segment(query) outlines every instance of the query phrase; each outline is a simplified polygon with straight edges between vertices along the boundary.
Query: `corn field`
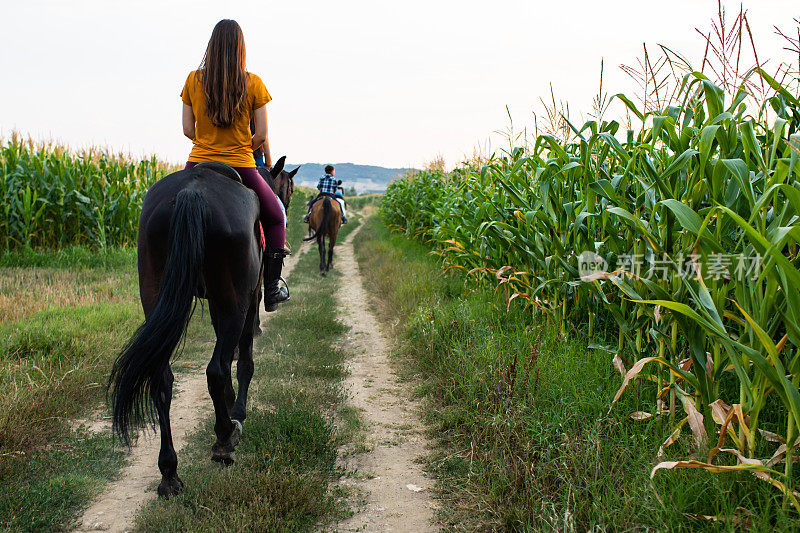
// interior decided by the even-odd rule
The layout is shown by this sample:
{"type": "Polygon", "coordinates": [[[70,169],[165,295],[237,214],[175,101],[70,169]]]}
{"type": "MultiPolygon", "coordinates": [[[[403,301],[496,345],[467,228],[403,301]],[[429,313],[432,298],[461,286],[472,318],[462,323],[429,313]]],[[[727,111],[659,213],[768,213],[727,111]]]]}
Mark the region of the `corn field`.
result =
{"type": "Polygon", "coordinates": [[[653,384],[653,402],[629,417],[637,420],[660,417],[675,430],[659,450],[650,478],[665,469],[698,468],[717,473],[746,470],[782,491],[788,504],[800,511],[794,453],[800,422],[800,154],[800,102],[795,92],[759,68],[751,73],[772,91],[755,110],[744,84],[732,95],[698,71],[685,74],[669,106],[647,112],[624,95],[615,95],[635,118],[626,132],[617,121],[591,120],[576,128],[569,122],[570,140],[539,134],[527,148],[514,148],[477,164],[465,164],[453,171],[427,170],[391,184],[382,203],[381,211],[389,226],[431,243],[446,269],[459,269],[470,280],[489,284],[505,296],[508,305],[520,304],[544,315],[562,334],[577,331],[602,344],[624,379],[610,409],[633,379],[653,384]],[[676,457],[671,444],[682,438],[687,456],[676,457]]]}
{"type": "Polygon", "coordinates": [[[108,246],[125,246],[136,242],[139,215],[143,198],[149,186],[165,174],[168,168],[154,157],[136,162],[95,148],[76,154],[58,145],[24,140],[16,134],[0,145],[0,252],[24,248],[55,248],[67,245],[83,245],[102,248],[108,246]]]}

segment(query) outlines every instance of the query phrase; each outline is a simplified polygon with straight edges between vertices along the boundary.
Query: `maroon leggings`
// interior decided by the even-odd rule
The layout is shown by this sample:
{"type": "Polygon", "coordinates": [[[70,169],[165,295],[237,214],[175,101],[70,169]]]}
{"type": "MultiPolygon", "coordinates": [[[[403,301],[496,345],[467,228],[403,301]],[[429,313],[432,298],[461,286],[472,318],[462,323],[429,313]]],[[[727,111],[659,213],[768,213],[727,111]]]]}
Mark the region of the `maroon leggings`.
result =
{"type": "MultiPolygon", "coordinates": [[[[279,249],[285,248],[285,225],[284,212],[277,197],[273,191],[254,167],[232,167],[238,172],[246,186],[256,192],[260,206],[260,218],[263,227],[268,248],[279,249]]],[[[195,166],[197,162],[186,162],[185,170],[195,166]]]]}

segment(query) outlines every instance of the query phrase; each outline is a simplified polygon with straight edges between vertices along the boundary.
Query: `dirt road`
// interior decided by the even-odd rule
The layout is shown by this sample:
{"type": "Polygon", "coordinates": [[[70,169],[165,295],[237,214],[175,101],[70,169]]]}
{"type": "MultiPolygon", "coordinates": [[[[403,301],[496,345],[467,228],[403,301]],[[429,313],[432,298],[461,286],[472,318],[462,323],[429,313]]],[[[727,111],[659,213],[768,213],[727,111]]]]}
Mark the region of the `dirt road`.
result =
{"type": "Polygon", "coordinates": [[[371,310],[354,255],[352,240],[358,232],[357,228],[336,251],[336,268],[341,274],[341,287],[339,295],[342,321],[352,329],[343,341],[343,348],[352,353],[346,386],[350,394],[349,404],[359,409],[365,425],[367,452],[349,453],[347,449],[342,451],[344,465],[351,474],[343,483],[355,488],[359,495],[354,517],[338,525],[340,531],[388,531],[423,532],[436,530],[431,523],[434,507],[430,489],[433,482],[424,475],[418,460],[425,452],[425,442],[415,403],[410,400],[410,391],[393,370],[389,360],[389,344],[371,310]]]}
{"type": "MultiPolygon", "coordinates": [[[[335,267],[342,277],[338,295],[342,321],[351,328],[341,341],[342,348],[352,354],[348,365],[349,375],[344,384],[349,393],[348,404],[357,409],[364,423],[364,439],[341,450],[342,462],[348,473],[342,483],[354,489],[354,516],[336,526],[341,531],[434,531],[432,521],[434,505],[430,489],[432,482],[425,475],[418,461],[425,452],[425,442],[415,403],[410,400],[410,391],[393,370],[389,360],[389,344],[369,306],[368,300],[354,255],[352,240],[358,232],[357,228],[336,248],[335,267]]],[[[122,532],[131,530],[138,507],[156,497],[155,488],[161,476],[156,465],[159,448],[158,436],[150,434],[140,438],[129,457],[129,463],[84,514],[78,531],[99,531],[122,532]]],[[[208,396],[205,373],[202,368],[176,377],[177,394],[173,400],[171,416],[176,451],[184,447],[186,434],[196,427],[211,411],[211,402],[208,396]]],[[[287,260],[283,275],[288,276],[304,252],[316,253],[316,247],[305,244],[287,260]]],[[[87,425],[96,430],[108,430],[108,420],[87,420],[87,425]]],[[[262,310],[262,322],[271,316],[262,310]]]]}

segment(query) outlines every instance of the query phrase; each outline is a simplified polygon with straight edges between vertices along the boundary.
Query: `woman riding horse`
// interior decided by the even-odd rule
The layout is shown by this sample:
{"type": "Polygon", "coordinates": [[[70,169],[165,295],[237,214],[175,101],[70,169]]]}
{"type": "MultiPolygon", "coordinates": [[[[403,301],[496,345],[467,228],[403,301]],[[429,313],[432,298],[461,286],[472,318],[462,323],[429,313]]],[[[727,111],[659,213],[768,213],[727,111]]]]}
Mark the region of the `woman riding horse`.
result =
{"type": "MultiPolygon", "coordinates": [[[[179,492],[183,485],[177,474],[177,456],[173,446],[169,415],[174,380],[169,361],[189,323],[196,297],[206,298],[217,339],[206,373],[216,418],[212,459],[228,464],[234,461],[234,449],[242,432],[249,384],[254,370],[252,350],[262,271],[265,279],[265,304],[268,308],[288,299],[288,290],[277,287],[284,254],[285,220],[277,197],[256,170],[252,149],[266,142],[267,130],[265,104],[271,99],[259,77],[245,72],[245,49],[241,29],[234,20],[222,20],[215,26],[200,68],[189,75],[182,93],[184,132],[194,145],[185,169],[166,176],[151,187],[144,200],[140,219],[137,254],[140,294],[146,320],[115,360],[110,379],[114,431],[129,443],[135,427],[156,417],[160,427],[161,446],[158,463],[162,478],[157,494],[168,497],[179,492]],[[238,394],[233,389],[231,372],[234,349],[240,352],[237,366],[238,394]],[[255,116],[255,134],[249,134],[250,115],[255,116]],[[266,243],[262,242],[259,220],[264,231],[266,243]]],[[[288,204],[293,173],[285,173],[282,158],[270,172],[288,204]]]]}
{"type": "Polygon", "coordinates": [[[275,305],[289,299],[287,288],[278,285],[285,254],[285,217],[278,198],[257,171],[253,151],[263,147],[267,164],[272,163],[269,151],[266,105],[272,98],[258,76],[245,70],[245,44],[240,26],[234,20],[222,20],[215,26],[200,68],[190,73],[181,94],[183,105],[183,133],[194,143],[186,165],[186,170],[203,161],[217,161],[228,164],[238,172],[244,184],[258,194],[261,214],[261,222],[265,232],[268,249],[265,255],[264,303],[266,310],[274,310],[275,305]],[[251,137],[250,130],[251,116],[255,127],[255,132],[251,137]]]}

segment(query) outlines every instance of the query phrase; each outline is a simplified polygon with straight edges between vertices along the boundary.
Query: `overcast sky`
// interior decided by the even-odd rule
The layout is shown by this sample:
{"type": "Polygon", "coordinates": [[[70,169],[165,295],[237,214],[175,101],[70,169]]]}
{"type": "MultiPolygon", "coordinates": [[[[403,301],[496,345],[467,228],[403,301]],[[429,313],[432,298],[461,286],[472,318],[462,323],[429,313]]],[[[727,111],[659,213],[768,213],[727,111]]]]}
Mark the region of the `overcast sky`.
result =
{"type": "MultiPolygon", "coordinates": [[[[181,134],[179,93],[187,74],[199,65],[214,24],[221,18],[234,18],[241,24],[247,44],[247,69],[261,76],[274,99],[268,106],[269,136],[274,158],[285,153],[294,162],[350,162],[391,166],[419,166],[441,153],[450,166],[508,124],[505,107],[509,106],[517,126],[526,125],[552,83],[557,97],[569,101],[573,117],[589,111],[597,86],[600,61],[605,58],[605,86],[611,93],[632,91],[632,82],[618,69],[619,63],[634,63],[643,43],[668,45],[700,63],[704,46],[694,27],[707,27],[716,10],[716,0],[665,0],[457,1],[417,0],[386,2],[375,0],[230,2],[147,0],[120,2],[114,0],[72,1],[2,0],[0,11],[0,129],[6,137],[13,128],[37,138],[53,138],[77,147],[98,144],[138,154],[154,153],[170,162],[184,162],[191,145],[181,134]]],[[[746,0],[751,25],[763,55],[776,54],[781,42],[772,34],[772,24],[792,29],[792,17],[800,16],[797,0],[746,0]]],[[[726,2],[732,12],[739,4],[726,2]]]]}

